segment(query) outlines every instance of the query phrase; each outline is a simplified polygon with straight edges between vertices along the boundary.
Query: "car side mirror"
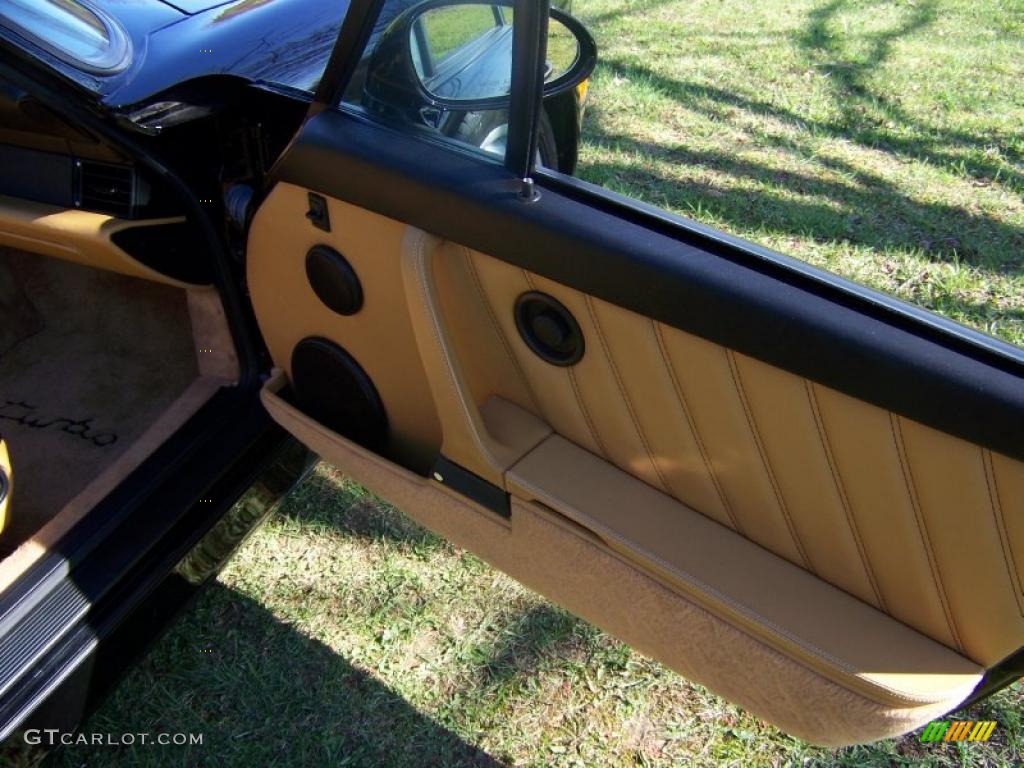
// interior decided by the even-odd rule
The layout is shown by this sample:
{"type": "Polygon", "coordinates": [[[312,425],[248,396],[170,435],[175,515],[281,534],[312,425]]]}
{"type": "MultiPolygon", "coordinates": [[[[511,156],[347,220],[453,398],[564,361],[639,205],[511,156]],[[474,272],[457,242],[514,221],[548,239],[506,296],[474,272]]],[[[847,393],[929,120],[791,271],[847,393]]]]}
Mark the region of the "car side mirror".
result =
{"type": "MultiPolygon", "coordinates": [[[[510,100],[514,8],[510,0],[427,0],[412,7],[396,19],[383,34],[370,62],[367,74],[366,95],[379,106],[403,109],[429,107],[464,111],[507,108],[510,100]]],[[[562,11],[552,7],[549,27],[544,92],[545,97],[558,94],[575,87],[589,76],[596,63],[596,43],[580,22],[562,11]]]]}

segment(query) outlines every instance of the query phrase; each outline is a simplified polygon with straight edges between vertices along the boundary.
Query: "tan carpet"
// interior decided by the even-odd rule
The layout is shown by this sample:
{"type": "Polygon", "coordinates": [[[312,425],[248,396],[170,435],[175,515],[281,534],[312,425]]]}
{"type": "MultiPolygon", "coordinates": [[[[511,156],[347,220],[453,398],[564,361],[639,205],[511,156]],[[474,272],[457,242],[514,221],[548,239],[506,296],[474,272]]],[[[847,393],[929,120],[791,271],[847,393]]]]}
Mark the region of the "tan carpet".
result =
{"type": "Polygon", "coordinates": [[[8,527],[0,537],[0,555],[28,537],[129,447],[158,416],[198,376],[185,293],[180,289],[0,248],[0,326],[7,324],[6,334],[0,334],[0,432],[8,444],[14,476],[8,527]]]}

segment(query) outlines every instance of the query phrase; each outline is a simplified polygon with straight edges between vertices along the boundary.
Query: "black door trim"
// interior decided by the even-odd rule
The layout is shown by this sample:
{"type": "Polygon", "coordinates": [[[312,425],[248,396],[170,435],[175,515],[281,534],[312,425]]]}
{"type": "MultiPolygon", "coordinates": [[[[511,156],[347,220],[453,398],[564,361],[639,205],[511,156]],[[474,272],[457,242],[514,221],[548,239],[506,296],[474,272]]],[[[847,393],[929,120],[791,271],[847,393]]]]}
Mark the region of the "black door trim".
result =
{"type": "Polygon", "coordinates": [[[550,5],[549,0],[516,0],[513,26],[513,48],[508,131],[505,161],[506,167],[520,179],[525,180],[532,176],[537,148],[540,117],[543,100],[544,74],[550,5]]]}
{"type": "Polygon", "coordinates": [[[1024,351],[823,271],[705,229],[677,217],[632,205],[587,184],[556,184],[548,177],[540,177],[541,198],[528,206],[518,201],[516,179],[504,168],[375,123],[355,112],[331,109],[307,123],[282,161],[276,178],[348,202],[420,228],[923,423],[1019,459],[1024,457],[1024,351]]]}

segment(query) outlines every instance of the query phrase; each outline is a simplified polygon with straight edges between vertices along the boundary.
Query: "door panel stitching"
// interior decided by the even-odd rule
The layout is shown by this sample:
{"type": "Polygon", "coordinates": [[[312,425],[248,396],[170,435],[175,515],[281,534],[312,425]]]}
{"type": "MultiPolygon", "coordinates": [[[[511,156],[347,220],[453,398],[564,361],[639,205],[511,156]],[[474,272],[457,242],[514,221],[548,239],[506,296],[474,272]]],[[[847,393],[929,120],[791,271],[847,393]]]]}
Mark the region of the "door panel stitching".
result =
{"type": "Polygon", "coordinates": [[[756,422],[746,396],[734,354],[731,349],[724,349],[736,393],[740,401],[757,450],[793,542],[806,568],[811,572],[818,575],[800,539],[781,492],[764,448],[756,422]]]}
{"type": "Polygon", "coordinates": [[[888,609],[870,562],[857,522],[855,513],[847,495],[840,471],[833,454],[827,428],[815,391],[815,385],[810,380],[804,379],[804,384],[809,404],[827,462],[860,558],[870,584],[881,609],[888,613],[888,609]]]}
{"type": "Polygon", "coordinates": [[[612,371],[618,390],[624,401],[633,426],[664,491],[678,500],[658,465],[638,418],[631,399],[615,362],[608,343],[601,328],[592,299],[589,295],[584,294],[584,300],[590,317],[599,340],[602,351],[612,371]]]}
{"type": "MultiPolygon", "coordinates": [[[[595,443],[601,454],[602,458],[608,458],[608,453],[595,424],[583,399],[577,379],[572,365],[564,369],[568,377],[578,407],[595,443]]],[[[522,269],[523,274],[530,289],[537,290],[536,284],[531,273],[527,269],[522,269]]]]}
{"type": "Polygon", "coordinates": [[[1004,563],[1018,609],[1024,617],[1024,603],[1022,603],[1022,592],[1020,578],[1020,573],[1006,527],[991,451],[979,447],[986,478],[986,483],[992,512],[1000,542],[1004,551],[1004,563]]]}
{"type": "Polygon", "coordinates": [[[608,458],[608,452],[597,428],[583,399],[577,379],[573,370],[570,367],[567,372],[577,404],[592,436],[601,453],[602,458],[608,458]]]}
{"type": "Polygon", "coordinates": [[[467,267],[471,280],[484,307],[490,322],[526,391],[531,403],[535,409],[535,413],[550,422],[545,415],[540,402],[514,351],[508,338],[498,320],[494,309],[484,290],[474,259],[470,250],[463,246],[459,246],[467,262],[467,267]]]}
{"type": "Polygon", "coordinates": [[[890,411],[889,416],[891,432],[896,446],[908,493],[915,516],[915,521],[931,567],[934,584],[951,634],[957,650],[964,651],[944,586],[938,559],[933,549],[911,469],[904,439],[898,416],[890,411]]]}
{"type": "Polygon", "coordinates": [[[702,439],[668,352],[661,324],[653,320],[651,322],[658,345],[659,352],[675,391],[677,401],[692,434],[709,476],[730,521],[734,529],[743,535],[743,530],[729,501],[724,488],[714,469],[705,445],[702,439]]]}

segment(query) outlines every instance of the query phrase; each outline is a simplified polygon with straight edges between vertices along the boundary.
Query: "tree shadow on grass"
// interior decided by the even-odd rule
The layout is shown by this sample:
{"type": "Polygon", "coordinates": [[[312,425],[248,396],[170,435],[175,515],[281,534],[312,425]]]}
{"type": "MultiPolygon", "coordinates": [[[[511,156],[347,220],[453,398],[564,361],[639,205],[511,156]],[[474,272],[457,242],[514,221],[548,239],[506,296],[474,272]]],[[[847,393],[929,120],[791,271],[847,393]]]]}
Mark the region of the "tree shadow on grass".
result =
{"type": "MultiPolygon", "coordinates": [[[[607,74],[645,82],[689,109],[703,111],[710,117],[725,121],[733,110],[739,110],[753,116],[770,118],[818,136],[849,141],[890,155],[897,159],[922,161],[943,168],[957,166],[981,183],[999,183],[1019,196],[1024,196],[1024,172],[1016,168],[1024,161],[1024,154],[1013,148],[1016,143],[1024,144],[1024,134],[1002,138],[995,136],[977,136],[966,132],[916,125],[917,135],[908,136],[880,125],[878,120],[858,119],[852,123],[842,120],[815,120],[781,105],[695,80],[665,76],[644,65],[623,58],[606,54],[601,56],[598,67],[607,74]],[[992,146],[997,147],[1004,158],[1015,166],[949,150],[955,148],[981,153],[992,146]]],[[[588,116],[601,107],[595,100],[588,108],[588,116]]],[[[585,119],[583,129],[584,136],[594,121],[585,119]]]]}
{"type": "Polygon", "coordinates": [[[678,0],[642,0],[636,3],[624,0],[620,7],[596,14],[588,13],[585,4],[577,2],[567,11],[577,14],[581,20],[585,22],[588,27],[593,27],[602,23],[616,20],[634,13],[646,12],[665,5],[674,4],[678,0]]]}
{"type": "MultiPolygon", "coordinates": [[[[869,146],[885,148],[891,145],[906,150],[912,155],[947,164],[957,157],[941,150],[951,147],[982,152],[995,146],[1007,160],[1018,164],[1024,161],[1024,134],[1019,133],[1003,138],[925,124],[909,114],[889,95],[872,88],[871,73],[891,57],[893,43],[924,30],[939,17],[935,0],[906,4],[906,16],[896,27],[857,35],[859,40],[867,43],[867,53],[857,56],[844,48],[842,36],[832,33],[832,26],[840,12],[853,6],[846,0],[833,0],[809,13],[807,26],[794,38],[815,67],[827,76],[833,92],[833,100],[843,118],[837,123],[829,123],[828,127],[869,146]],[[893,133],[909,128],[918,135],[910,140],[894,141],[893,133]]],[[[990,178],[997,173],[1004,175],[1007,171],[996,164],[961,157],[972,175],[990,178]]],[[[1024,191],[1024,175],[1010,172],[1018,192],[1024,191]]],[[[881,8],[889,3],[876,2],[881,8]]]]}
{"type": "MultiPolygon", "coordinates": [[[[797,37],[797,42],[810,56],[820,71],[826,73],[834,94],[834,102],[840,107],[844,125],[855,132],[868,110],[879,112],[888,120],[898,120],[906,124],[913,122],[889,95],[874,92],[869,83],[872,72],[891,57],[893,44],[899,40],[921,31],[932,24],[937,17],[935,0],[928,0],[911,5],[908,15],[895,27],[857,36],[867,43],[867,53],[859,57],[847,56],[839,36],[832,34],[830,27],[836,15],[850,4],[845,0],[834,0],[809,12],[807,26],[797,37]]],[[[963,135],[963,139],[973,142],[976,138],[963,135]]]]}
{"type": "Polygon", "coordinates": [[[842,36],[831,32],[837,15],[847,6],[843,0],[834,0],[810,12],[807,25],[794,39],[813,65],[827,75],[839,116],[832,120],[811,120],[791,109],[764,100],[703,83],[666,75],[633,58],[602,54],[600,65],[606,75],[641,83],[690,110],[724,123],[735,123],[737,114],[771,119],[797,128],[799,134],[783,136],[743,126],[755,145],[775,149],[832,172],[843,181],[824,180],[807,173],[779,169],[734,153],[700,150],[656,140],[640,140],[606,131],[602,126],[600,100],[592,104],[583,128],[585,143],[622,151],[629,160],[583,162],[578,173],[585,179],[615,187],[660,206],[682,211],[707,210],[733,226],[749,229],[762,225],[776,232],[880,248],[914,249],[937,261],[965,262],[985,270],[1011,275],[1024,273],[1024,229],[957,205],[916,199],[881,175],[820,154],[817,147],[804,138],[824,137],[852,142],[903,161],[914,160],[941,167],[957,166],[983,186],[997,186],[1024,197],[1023,134],[1000,137],[923,124],[907,113],[893,97],[873,91],[870,74],[890,58],[895,41],[925,30],[937,17],[934,1],[909,6],[901,21],[892,27],[856,36],[864,45],[856,55],[845,50],[842,36]],[[709,183],[678,180],[636,161],[637,156],[684,166],[701,166],[758,184],[761,190],[718,188],[709,183]],[[995,146],[1007,163],[986,155],[995,146]]]}
{"type": "MultiPolygon", "coordinates": [[[[857,40],[867,43],[867,53],[857,57],[844,49],[841,36],[830,31],[836,16],[851,4],[843,0],[833,0],[809,13],[807,24],[792,40],[804,52],[810,64],[828,77],[839,118],[815,121],[793,110],[766,100],[730,91],[706,83],[662,76],[636,61],[601,53],[598,66],[613,73],[646,79],[664,93],[693,109],[705,109],[711,115],[726,117],[726,107],[777,120],[805,129],[817,135],[846,140],[902,158],[918,160],[940,167],[956,166],[981,182],[997,182],[1024,197],[1024,132],[1014,132],[1004,136],[989,134],[981,135],[944,126],[928,125],[908,114],[891,96],[871,89],[870,74],[891,57],[894,42],[925,30],[938,16],[934,0],[906,4],[908,14],[896,27],[857,35],[857,40]],[[1006,162],[981,155],[995,148],[1006,162]]],[[[732,30],[725,34],[746,34],[732,30]]]]}
{"type": "MultiPolygon", "coordinates": [[[[630,160],[584,162],[579,175],[596,183],[628,189],[660,206],[680,211],[704,209],[736,228],[763,226],[771,231],[826,241],[840,241],[882,249],[915,249],[933,260],[964,262],[988,271],[1003,274],[1024,274],[1024,229],[948,204],[914,200],[885,178],[834,158],[815,157],[815,162],[843,175],[845,182],[822,179],[808,173],[780,169],[743,157],[643,141],[603,131],[599,117],[586,128],[587,139],[592,145],[621,152],[628,157],[639,154],[675,165],[710,168],[733,178],[756,182],[762,190],[742,189],[677,179],[630,160]]],[[[759,136],[758,141],[772,142],[771,136],[759,136]]]]}
{"type": "Polygon", "coordinates": [[[480,766],[495,768],[504,764],[417,710],[395,692],[318,641],[306,636],[274,616],[258,603],[216,582],[208,588],[188,612],[82,728],[84,733],[203,733],[202,746],[70,747],[55,753],[50,760],[54,766],[102,765],[106,766],[189,765],[245,766],[264,765],[435,766],[480,766]]]}

